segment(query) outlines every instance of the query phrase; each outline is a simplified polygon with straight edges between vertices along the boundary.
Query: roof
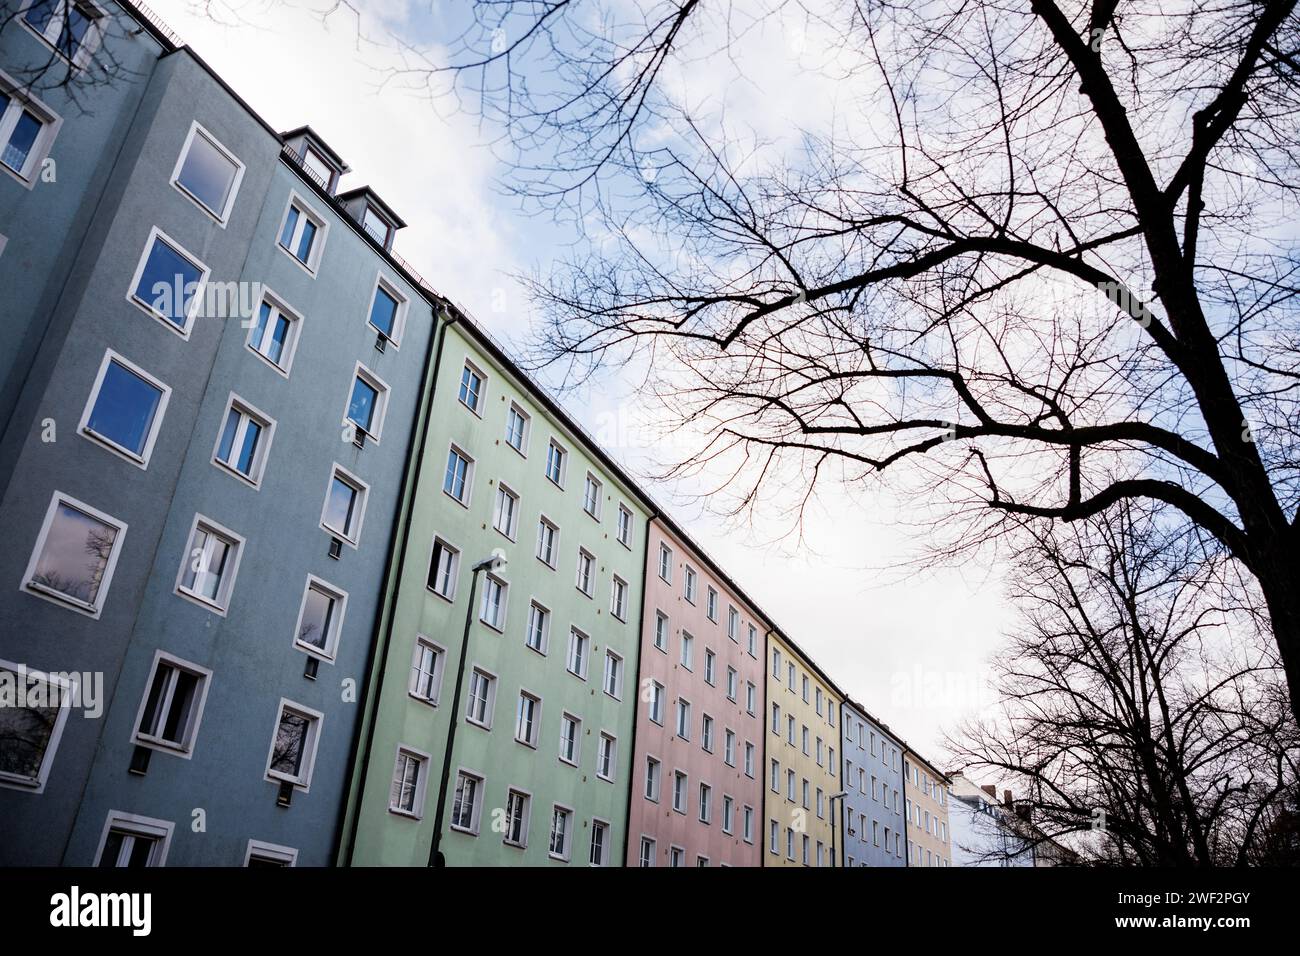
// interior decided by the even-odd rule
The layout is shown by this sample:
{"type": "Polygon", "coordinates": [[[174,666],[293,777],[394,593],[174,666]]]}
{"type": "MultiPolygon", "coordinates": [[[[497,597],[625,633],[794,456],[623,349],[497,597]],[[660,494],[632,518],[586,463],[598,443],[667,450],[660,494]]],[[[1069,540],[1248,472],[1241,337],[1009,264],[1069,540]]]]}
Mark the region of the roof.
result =
{"type": "Polygon", "coordinates": [[[348,172],[352,169],[341,156],[309,125],[303,125],[279,134],[282,140],[286,141],[301,136],[306,136],[328,156],[339,167],[341,172],[348,172]]]}
{"type": "Polygon", "coordinates": [[[398,228],[403,228],[408,224],[384,201],[372,187],[365,185],[339,194],[337,198],[342,202],[348,202],[361,196],[379,208],[392,223],[398,228]]]}

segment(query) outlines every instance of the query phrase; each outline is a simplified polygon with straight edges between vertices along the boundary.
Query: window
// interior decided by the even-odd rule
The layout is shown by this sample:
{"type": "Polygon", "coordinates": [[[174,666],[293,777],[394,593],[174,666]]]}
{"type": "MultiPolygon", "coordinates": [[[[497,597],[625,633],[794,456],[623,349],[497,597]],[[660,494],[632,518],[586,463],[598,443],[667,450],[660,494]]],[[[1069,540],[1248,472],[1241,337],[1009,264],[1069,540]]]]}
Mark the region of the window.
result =
{"type": "Polygon", "coordinates": [[[473,460],[453,445],[449,450],[443,486],[443,492],[463,506],[468,507],[472,486],[473,460]]]}
{"type": "Polygon", "coordinates": [[[652,681],[649,688],[649,697],[648,701],[649,719],[653,722],[662,726],[663,722],[664,685],[656,681],[652,681]]]}
{"type": "Polygon", "coordinates": [[[229,218],[244,171],[244,164],[216,140],[210,132],[195,121],[191,127],[173,173],[171,183],[224,226],[229,218]]]}
{"type": "Polygon", "coordinates": [[[521,791],[510,788],[507,798],[504,843],[519,848],[526,848],[530,815],[531,796],[521,791]]]}
{"type": "Polygon", "coordinates": [[[716,655],[711,649],[705,648],[705,666],[704,677],[707,684],[714,686],[716,682],[716,655]]]}
{"type": "Polygon", "coordinates": [[[387,406],[388,386],[376,376],[359,363],[357,363],[354,381],[345,414],[345,423],[351,423],[351,430],[361,433],[358,438],[370,437],[375,443],[379,441],[387,406]]]}
{"type": "Polygon", "coordinates": [[[688,806],[688,796],[687,792],[688,782],[688,778],[686,774],[680,771],[675,771],[674,776],[673,799],[673,810],[680,813],[686,813],[688,806]]]}
{"type": "Polygon", "coordinates": [[[178,593],[224,615],[228,607],[244,542],[243,538],[200,515],[196,515],[182,563],[176,587],[178,593]]]}
{"type": "Polygon", "coordinates": [[[563,713],[561,720],[559,755],[560,759],[566,763],[577,766],[580,761],[581,720],[568,713],[563,713]]]}
{"type": "Polygon", "coordinates": [[[429,755],[407,747],[399,746],[396,759],[390,794],[389,810],[395,813],[421,819],[424,809],[427,771],[429,763],[429,755]]]}
{"type": "Polygon", "coordinates": [[[795,859],[794,850],[794,832],[792,828],[786,830],[786,850],[787,858],[792,861],[795,859]]]}
{"type": "Polygon", "coordinates": [[[355,547],[358,543],[368,494],[368,486],[354,475],[335,463],[332,470],[321,518],[321,527],[355,547]]]}
{"type": "Polygon", "coordinates": [[[467,361],[463,367],[458,394],[458,401],[477,415],[481,415],[481,409],[483,401],[484,381],[483,374],[474,366],[467,361]]]}
{"type": "Polygon", "coordinates": [[[147,467],[172,390],[112,350],[107,350],[101,363],[79,426],[81,434],[101,443],[141,467],[147,467]]]}
{"type": "Polygon", "coordinates": [[[770,787],[773,793],[780,793],[780,766],[778,760],[772,758],[771,762],[770,787]]]}
{"type": "Polygon", "coordinates": [[[751,716],[756,715],[756,685],[752,682],[746,682],[746,711],[751,716]]]}
{"type": "Polygon", "coordinates": [[[795,745],[795,718],[791,715],[787,715],[786,722],[786,739],[788,744],[795,745]]]}
{"type": "Polygon", "coordinates": [[[673,868],[680,868],[685,866],[685,852],[681,847],[672,846],[669,852],[669,866],[673,868]]]}
{"type": "Polygon", "coordinates": [[[801,782],[801,804],[806,809],[811,808],[810,795],[810,781],[805,777],[801,782]]]}
{"type": "Polygon", "coordinates": [[[530,609],[526,635],[526,646],[539,653],[545,655],[548,647],[550,614],[549,610],[533,600],[530,605],[530,609]]]}
{"type": "Polygon", "coordinates": [[[369,311],[368,324],[387,341],[399,346],[402,335],[407,305],[407,299],[398,292],[395,286],[389,282],[381,275],[377,280],[369,311]]]}
{"type": "Polygon", "coordinates": [[[796,800],[796,776],[793,770],[787,768],[786,775],[786,799],[792,802],[796,800]]]}
{"type": "Polygon", "coordinates": [[[802,687],[802,694],[801,692],[802,699],[805,703],[809,703],[809,693],[810,683],[809,678],[805,673],[802,677],[801,685],[802,687]]]}
{"type": "Polygon", "coordinates": [[[791,662],[787,664],[787,686],[790,691],[794,691],[796,670],[794,663],[791,662]]]}
{"type": "Polygon", "coordinates": [[[748,644],[747,651],[751,658],[757,659],[757,630],[755,626],[751,624],[748,628],[748,644]]]}
{"type": "Polygon", "coordinates": [[[244,866],[250,868],[285,868],[295,866],[298,854],[298,849],[256,840],[250,839],[247,845],[244,866]]]}
{"type": "Polygon", "coordinates": [[[707,591],[706,612],[709,620],[716,623],[718,620],[718,592],[714,588],[710,586],[707,591]]]}
{"type": "Polygon", "coordinates": [[[466,719],[471,723],[490,730],[494,706],[496,678],[480,668],[474,668],[471,674],[466,719]]]}
{"type": "Polygon", "coordinates": [[[772,733],[779,735],[780,733],[781,719],[780,708],[778,704],[774,703],[772,705],[772,733]]]}
{"type": "Polygon", "coordinates": [[[0,683],[12,688],[16,698],[7,700],[0,709],[0,785],[39,794],[43,792],[67,718],[75,699],[76,683],[69,678],[30,670],[23,665],[0,660],[0,683]]]}
{"type": "Polygon", "coordinates": [[[672,583],[672,550],[661,542],[659,552],[658,573],[661,579],[670,584],[672,583]]]}
{"type": "Polygon", "coordinates": [[[821,688],[819,687],[815,689],[815,709],[818,716],[821,716],[823,712],[823,694],[821,688]]]}
{"type": "Polygon", "coordinates": [[[612,783],[614,779],[616,764],[616,739],[608,733],[601,732],[599,740],[597,759],[597,777],[612,783]]]}
{"type": "Polygon", "coordinates": [[[728,611],[728,620],[727,629],[728,637],[733,641],[738,642],[739,628],[739,611],[734,607],[729,606],[728,611]]]}
{"type": "Polygon", "coordinates": [[[625,622],[627,618],[628,584],[616,575],[612,577],[611,614],[617,619],[625,622]]]}
{"type": "Polygon", "coordinates": [[[631,513],[625,506],[621,505],[618,507],[617,522],[617,538],[620,544],[626,547],[631,547],[631,539],[633,518],[631,513]]]}
{"type": "Polygon", "coordinates": [[[519,497],[509,487],[499,483],[494,509],[494,528],[510,540],[514,541],[516,537],[519,512],[519,497]]]}
{"type": "Polygon", "coordinates": [[[260,304],[256,321],[251,323],[247,347],[284,376],[288,376],[301,327],[301,318],[278,299],[268,293],[260,304]]]}
{"type": "Polygon", "coordinates": [[[745,805],[742,810],[742,837],[745,842],[753,844],[753,833],[754,811],[752,807],[745,805]]]}
{"type": "Polygon", "coordinates": [[[589,855],[589,865],[599,867],[605,865],[607,856],[608,834],[608,824],[604,822],[593,819],[591,827],[591,837],[589,855]]]}
{"type": "Polygon", "coordinates": [[[616,700],[621,699],[623,675],[623,659],[616,653],[607,649],[605,657],[605,663],[603,681],[603,687],[606,694],[616,700]]]}
{"type": "Polygon", "coordinates": [[[779,649],[774,648],[772,654],[772,662],[773,664],[772,677],[779,679],[781,675],[781,655],[779,649]]]}
{"type": "Polygon", "coordinates": [[[668,638],[669,624],[667,616],[656,610],[654,640],[654,645],[658,650],[666,652],[668,644],[668,638]]]}
{"type": "Polygon", "coordinates": [[[328,192],[333,193],[339,172],[330,161],[325,158],[320,152],[308,144],[304,143],[301,157],[304,168],[309,171],[328,192]]]}
{"type": "Polygon", "coordinates": [[[434,537],[427,586],[431,591],[448,600],[453,600],[458,573],[460,552],[441,538],[434,537]]]}
{"type": "Polygon", "coordinates": [[[639,865],[642,868],[654,867],[656,860],[656,841],[647,837],[642,837],[640,844],[639,865]]]}
{"type": "Polygon", "coordinates": [[[694,604],[696,600],[697,584],[697,574],[691,567],[686,566],[684,572],[684,595],[687,601],[694,604]]]}
{"type": "Polygon", "coordinates": [[[576,628],[571,628],[569,642],[567,658],[566,657],[568,671],[581,679],[585,680],[587,675],[587,669],[588,651],[590,640],[588,636],[576,628]]]}
{"type": "Polygon", "coordinates": [[[727,699],[733,702],[737,702],[738,686],[738,673],[734,667],[728,666],[727,670],[726,691],[727,699]]]}
{"type": "Polygon", "coordinates": [[[690,741],[691,719],[691,703],[679,697],[677,701],[676,712],[676,735],[683,740],[690,741]]]}
{"type": "Polygon", "coordinates": [[[174,826],[173,822],[139,816],[119,811],[109,811],[96,858],[96,866],[107,868],[126,868],[163,867],[165,863],[174,826]]]}
{"type": "Polygon", "coordinates": [[[602,483],[589,473],[586,477],[584,489],[584,510],[592,517],[599,521],[601,516],[601,499],[602,483]]]}
{"type": "Polygon", "coordinates": [[[755,765],[755,745],[751,742],[746,742],[744,751],[745,755],[744,762],[744,773],[752,779],[754,777],[755,765]]]}
{"type": "Polygon", "coordinates": [[[526,691],[521,691],[518,701],[516,720],[515,739],[521,743],[536,748],[540,734],[541,699],[526,691]]]}
{"type": "Polygon", "coordinates": [[[504,631],[505,625],[508,601],[508,583],[490,572],[485,574],[483,597],[480,612],[480,620],[497,631],[504,631]]]}
{"type": "Polygon", "coordinates": [[[646,799],[654,802],[658,802],[660,794],[661,766],[660,762],[652,757],[647,757],[644,793],[646,799]]]}
{"type": "Polygon", "coordinates": [[[386,248],[388,248],[392,227],[375,206],[367,203],[362,214],[360,223],[364,231],[386,248]]]}
{"type": "Polygon", "coordinates": [[[726,729],[724,735],[724,762],[729,766],[735,767],[736,751],[736,735],[732,730],[726,729]]]}
{"type": "Polygon", "coordinates": [[[282,698],[267,768],[267,776],[305,790],[309,788],[323,715],[319,712],[282,698]]]}
{"type": "Polygon", "coordinates": [[[547,565],[554,569],[556,564],[558,549],[558,534],[560,529],[543,516],[539,519],[537,550],[537,557],[547,565]]]}
{"type": "Polygon", "coordinates": [[[184,338],[188,338],[194,318],[202,304],[202,290],[209,274],[208,268],[155,226],[151,231],[133,277],[128,299],[184,338]]]}
{"type": "Polygon", "coordinates": [[[49,152],[61,123],[59,119],[30,94],[19,92],[20,85],[5,74],[0,72],[0,165],[30,188],[37,181],[37,173],[49,152]]]}
{"type": "Polygon", "coordinates": [[[210,670],[158,651],[136,721],[135,742],[157,749],[169,750],[190,757],[192,753],[211,675],[210,670]]]}
{"type": "Polygon", "coordinates": [[[323,217],[313,211],[297,193],[292,193],[283,218],[279,234],[278,245],[309,273],[314,275],[318,268],[328,227],[323,217]]]}
{"type": "Polygon", "coordinates": [[[546,476],[559,487],[563,488],[567,461],[567,453],[553,438],[548,446],[546,465],[546,476]]]}
{"type": "Polygon", "coordinates": [[[257,488],[260,484],[274,432],[274,421],[231,392],[213,453],[213,462],[257,488]]]}
{"type": "Polygon", "coordinates": [[[779,854],[779,823],[775,820],[771,820],[769,825],[770,833],[770,852],[773,854],[779,854]]]}
{"type": "Polygon", "coordinates": [[[724,833],[731,834],[734,829],[734,800],[729,796],[724,794],[722,804],[722,829],[724,833]]]}
{"type": "Polygon", "coordinates": [[[711,823],[711,797],[712,791],[710,786],[705,783],[701,783],[699,787],[699,821],[707,825],[711,823]]]}
{"type": "Polygon", "coordinates": [[[801,728],[801,750],[804,755],[810,755],[810,733],[809,729],[805,724],[801,728]]]}
{"type": "Polygon", "coordinates": [[[588,597],[592,597],[594,585],[594,556],[582,548],[579,548],[576,585],[580,591],[588,597]]]}
{"type": "Polygon", "coordinates": [[[530,421],[530,417],[522,410],[518,404],[511,402],[507,414],[506,437],[507,444],[522,455],[526,455],[527,443],[530,421]]]}
{"type": "Polygon", "coordinates": [[[89,65],[89,59],[100,40],[101,24],[104,14],[97,6],[87,0],[32,0],[24,14],[24,23],[65,58],[76,65],[83,68],[89,65]]]}
{"type": "Polygon", "coordinates": [[[416,639],[413,656],[411,679],[409,693],[415,698],[432,705],[438,705],[445,660],[445,650],[425,636],[419,635],[416,639]]]}
{"type": "Polygon", "coordinates": [[[567,861],[569,856],[572,811],[557,804],[553,809],[550,840],[549,854],[552,858],[567,861]]]}
{"type": "Polygon", "coordinates": [[[483,777],[464,770],[458,770],[456,781],[451,820],[451,828],[477,836],[479,829],[483,784],[483,777]]]}
{"type": "Polygon", "coordinates": [[[683,631],[681,636],[680,647],[680,662],[683,667],[689,671],[693,670],[693,653],[694,641],[693,636],[683,631]]]}
{"type": "Polygon", "coordinates": [[[711,716],[704,714],[702,717],[702,727],[701,744],[704,751],[712,754],[713,750],[714,721],[711,716]]]}

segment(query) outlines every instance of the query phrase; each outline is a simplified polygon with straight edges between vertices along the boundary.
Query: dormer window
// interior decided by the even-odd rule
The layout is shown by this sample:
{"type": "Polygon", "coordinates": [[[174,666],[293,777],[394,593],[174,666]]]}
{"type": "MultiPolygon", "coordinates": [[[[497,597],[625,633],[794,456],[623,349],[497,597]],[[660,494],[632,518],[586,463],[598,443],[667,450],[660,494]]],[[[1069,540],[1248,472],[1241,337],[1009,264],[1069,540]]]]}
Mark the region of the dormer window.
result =
{"type": "Polygon", "coordinates": [[[396,231],[405,226],[405,222],[369,187],[361,187],[342,194],[337,197],[353,220],[361,227],[363,231],[386,250],[390,250],[396,231]]]}
{"type": "Polygon", "coordinates": [[[309,144],[302,154],[304,168],[322,183],[328,191],[332,191],[332,186],[338,175],[337,170],[326,160],[322,154],[309,144]]]}
{"type": "Polygon", "coordinates": [[[335,194],[340,177],[351,169],[335,151],[307,125],[281,134],[286,150],[307,177],[331,196],[335,194]]]}
{"type": "Polygon", "coordinates": [[[362,224],[366,231],[386,248],[390,246],[392,229],[390,225],[376,209],[373,205],[367,204],[363,215],[362,224]]]}

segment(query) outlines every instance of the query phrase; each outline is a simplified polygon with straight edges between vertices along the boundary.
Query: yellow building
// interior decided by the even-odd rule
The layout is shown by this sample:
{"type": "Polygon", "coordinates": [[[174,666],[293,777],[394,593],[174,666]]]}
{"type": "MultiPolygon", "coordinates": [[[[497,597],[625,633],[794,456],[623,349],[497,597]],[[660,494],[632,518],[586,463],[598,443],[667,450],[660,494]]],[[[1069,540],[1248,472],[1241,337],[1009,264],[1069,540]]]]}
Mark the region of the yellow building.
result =
{"type": "Polygon", "coordinates": [[[833,866],[832,846],[843,837],[840,827],[840,801],[830,799],[841,792],[838,747],[841,696],[816,666],[787,638],[774,630],[768,636],[766,741],[764,866],[833,866]]]}
{"type": "Polygon", "coordinates": [[[907,749],[904,755],[904,769],[906,828],[909,866],[924,866],[946,867],[951,865],[951,848],[948,815],[950,799],[949,787],[950,781],[913,750],[907,749]]]}

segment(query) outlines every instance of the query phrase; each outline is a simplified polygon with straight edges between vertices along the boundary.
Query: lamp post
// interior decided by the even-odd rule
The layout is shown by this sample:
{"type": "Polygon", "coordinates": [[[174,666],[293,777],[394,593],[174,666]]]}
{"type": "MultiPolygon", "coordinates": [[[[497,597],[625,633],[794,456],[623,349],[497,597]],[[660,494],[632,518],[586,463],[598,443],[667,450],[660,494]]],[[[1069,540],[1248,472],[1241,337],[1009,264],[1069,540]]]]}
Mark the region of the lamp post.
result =
{"type": "Polygon", "coordinates": [[[835,805],[836,801],[841,801],[840,808],[841,816],[843,812],[843,800],[847,795],[847,791],[841,791],[829,797],[831,812],[831,849],[832,867],[838,866],[838,856],[836,846],[835,832],[836,826],[836,818],[835,805]]]}
{"type": "Polygon", "coordinates": [[[445,858],[440,849],[444,815],[454,743],[460,716],[460,705],[464,671],[468,650],[479,573],[483,571],[496,571],[508,562],[504,555],[497,549],[492,556],[475,564],[472,569],[471,584],[452,704],[451,717],[434,820],[435,826],[428,863],[432,867],[445,867],[445,858]]]}

